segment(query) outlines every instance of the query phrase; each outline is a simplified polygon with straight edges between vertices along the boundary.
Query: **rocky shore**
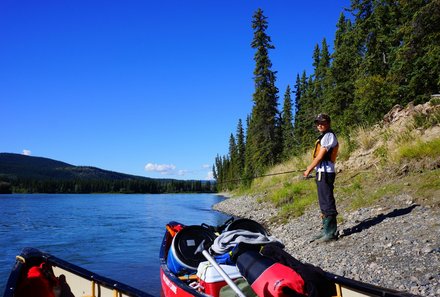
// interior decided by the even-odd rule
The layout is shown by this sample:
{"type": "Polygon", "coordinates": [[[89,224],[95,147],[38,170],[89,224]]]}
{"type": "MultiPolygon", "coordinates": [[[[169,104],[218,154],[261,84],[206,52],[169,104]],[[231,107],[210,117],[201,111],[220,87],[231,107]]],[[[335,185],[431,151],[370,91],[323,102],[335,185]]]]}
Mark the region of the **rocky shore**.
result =
{"type": "Polygon", "coordinates": [[[229,198],[214,206],[214,209],[237,217],[253,219],[264,225],[270,233],[284,243],[287,251],[299,260],[313,264],[333,273],[364,282],[423,296],[440,296],[440,209],[436,207],[419,205],[413,202],[412,196],[401,195],[394,197],[387,197],[378,202],[376,206],[365,208],[352,212],[339,210],[344,222],[340,222],[338,228],[339,240],[328,243],[310,243],[310,239],[320,230],[321,221],[318,209],[311,209],[299,218],[291,218],[288,223],[280,225],[271,222],[271,218],[277,211],[271,204],[257,202],[258,197],[252,196],[229,198]]]}

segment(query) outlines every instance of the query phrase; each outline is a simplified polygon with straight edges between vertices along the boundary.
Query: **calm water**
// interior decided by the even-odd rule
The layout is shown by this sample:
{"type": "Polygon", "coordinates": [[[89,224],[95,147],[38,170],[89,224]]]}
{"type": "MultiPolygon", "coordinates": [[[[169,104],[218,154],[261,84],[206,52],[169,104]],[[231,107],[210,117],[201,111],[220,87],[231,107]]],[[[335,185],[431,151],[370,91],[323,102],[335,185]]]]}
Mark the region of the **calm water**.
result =
{"type": "Polygon", "coordinates": [[[0,295],[3,294],[8,275],[17,255],[23,247],[34,247],[102,275],[120,281],[157,296],[160,294],[159,268],[158,254],[165,224],[172,220],[178,221],[188,225],[205,223],[215,225],[223,223],[229,217],[211,210],[211,206],[224,198],[208,194],[133,195],[119,195],[97,194],[90,195],[44,194],[13,194],[11,195],[0,195],[0,295]]]}

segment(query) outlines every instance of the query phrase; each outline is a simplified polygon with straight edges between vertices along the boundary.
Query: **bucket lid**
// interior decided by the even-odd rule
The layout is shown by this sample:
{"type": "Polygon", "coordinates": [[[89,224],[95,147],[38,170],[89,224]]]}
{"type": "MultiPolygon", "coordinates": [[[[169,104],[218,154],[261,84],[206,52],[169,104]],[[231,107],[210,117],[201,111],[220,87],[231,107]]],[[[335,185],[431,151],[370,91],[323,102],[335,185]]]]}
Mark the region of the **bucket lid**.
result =
{"type": "Polygon", "coordinates": [[[215,238],[214,232],[206,228],[196,225],[192,226],[187,226],[176,234],[177,235],[173,238],[172,247],[175,256],[179,259],[182,264],[191,269],[196,270],[199,263],[206,260],[201,252],[196,254],[197,249],[202,242],[205,241],[205,247],[212,245],[215,238]]]}
{"type": "Polygon", "coordinates": [[[238,219],[229,224],[226,228],[226,231],[236,230],[240,229],[262,234],[266,236],[270,235],[269,234],[265,228],[262,225],[255,221],[250,219],[242,218],[244,219],[238,219]]]}

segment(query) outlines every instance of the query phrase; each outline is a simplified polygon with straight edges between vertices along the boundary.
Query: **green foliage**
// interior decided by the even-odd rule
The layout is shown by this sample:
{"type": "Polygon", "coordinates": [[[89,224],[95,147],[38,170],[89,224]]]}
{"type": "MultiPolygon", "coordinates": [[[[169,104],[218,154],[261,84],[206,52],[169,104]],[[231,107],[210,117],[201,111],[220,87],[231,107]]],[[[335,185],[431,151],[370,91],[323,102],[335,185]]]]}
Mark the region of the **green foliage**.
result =
{"type": "Polygon", "coordinates": [[[283,187],[279,189],[274,191],[268,195],[268,199],[277,207],[281,209],[280,214],[278,218],[284,220],[292,216],[295,217],[301,216],[304,212],[311,204],[316,203],[316,191],[314,183],[309,180],[304,180],[300,181],[292,182],[285,183],[283,187]]]}
{"type": "Polygon", "coordinates": [[[286,160],[292,156],[295,144],[294,139],[294,131],[292,122],[293,120],[292,109],[291,90],[288,84],[284,97],[284,101],[282,115],[281,120],[282,136],[281,138],[283,147],[282,152],[282,160],[286,160]]]}
{"type": "Polygon", "coordinates": [[[414,115],[414,123],[415,127],[420,128],[426,129],[440,124],[440,109],[438,109],[432,113],[428,114],[418,113],[414,115]]]}
{"type": "Polygon", "coordinates": [[[256,50],[254,58],[256,64],[254,72],[255,90],[253,97],[254,104],[252,110],[251,119],[249,124],[248,131],[250,145],[254,148],[250,156],[253,167],[254,174],[261,175],[267,167],[275,164],[279,159],[281,148],[281,144],[278,132],[278,95],[277,97],[278,90],[275,84],[276,77],[275,72],[271,70],[272,64],[268,54],[269,49],[275,48],[271,43],[271,39],[266,33],[268,25],[267,18],[263,14],[262,10],[259,8],[253,17],[252,27],[254,30],[254,38],[251,44],[252,48],[256,50]]]}
{"type": "Polygon", "coordinates": [[[440,156],[440,138],[439,138],[426,142],[418,141],[414,143],[408,144],[400,147],[398,154],[398,160],[407,159],[411,160],[412,159],[434,158],[440,156]]]}
{"type": "MultiPolygon", "coordinates": [[[[332,117],[332,128],[339,135],[350,135],[355,127],[362,125],[367,128],[381,119],[396,104],[405,105],[412,101],[417,104],[430,100],[432,94],[438,93],[440,89],[440,2],[436,0],[388,1],[368,0],[364,1],[352,0],[350,6],[346,11],[349,15],[342,14],[337,22],[332,54],[326,39],[315,45],[311,54],[313,70],[311,74],[297,74],[293,91],[286,90],[282,112],[278,112],[276,78],[268,53],[275,48],[266,32],[269,24],[261,9],[257,10],[253,17],[252,25],[254,36],[251,46],[256,50],[254,58],[256,67],[254,71],[255,89],[253,96],[254,106],[248,119],[245,139],[244,168],[241,174],[242,182],[231,186],[250,185],[254,177],[263,174],[266,169],[289,157],[291,146],[293,154],[300,155],[312,146],[316,137],[313,120],[317,113],[326,112],[332,117]],[[289,106],[290,92],[295,94],[294,107],[289,106]],[[294,119],[293,133],[290,126],[290,113],[294,119]]],[[[416,126],[425,128],[439,123],[438,112],[424,119],[422,115],[417,115],[414,120],[416,126]]],[[[384,160],[389,153],[385,147],[380,147],[375,150],[376,157],[384,160]]],[[[228,156],[224,161],[215,163],[226,167],[215,171],[234,168],[228,156]]],[[[346,155],[357,145],[348,136],[346,155]]],[[[399,136],[402,143],[409,140],[412,136],[404,133],[399,136]]],[[[372,146],[379,140],[375,138],[372,146]]]]}
{"type": "Polygon", "coordinates": [[[308,194],[313,191],[309,181],[302,181],[304,182],[287,183],[281,188],[270,193],[268,197],[273,204],[278,207],[288,204],[299,198],[308,194]]]}
{"type": "Polygon", "coordinates": [[[374,123],[392,108],[393,102],[390,98],[391,89],[389,85],[381,75],[374,75],[360,78],[355,81],[355,89],[354,94],[355,98],[353,103],[356,113],[356,117],[359,122],[370,124],[374,123]]]}
{"type": "Polygon", "coordinates": [[[385,163],[388,159],[388,153],[389,155],[388,148],[384,145],[380,145],[374,152],[374,156],[378,158],[382,162],[380,163],[385,163]]]}
{"type": "Polygon", "coordinates": [[[357,127],[354,133],[358,134],[357,135],[356,140],[357,138],[357,143],[358,147],[363,148],[361,149],[367,150],[371,149],[376,143],[377,142],[376,135],[369,129],[365,126],[361,126],[357,127]]]}

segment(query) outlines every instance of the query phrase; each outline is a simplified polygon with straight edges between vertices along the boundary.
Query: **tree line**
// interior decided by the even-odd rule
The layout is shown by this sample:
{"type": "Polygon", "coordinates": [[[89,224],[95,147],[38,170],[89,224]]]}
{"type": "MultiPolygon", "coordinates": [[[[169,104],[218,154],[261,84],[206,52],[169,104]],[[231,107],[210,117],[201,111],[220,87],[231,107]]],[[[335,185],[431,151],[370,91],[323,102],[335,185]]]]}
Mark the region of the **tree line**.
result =
{"type": "Polygon", "coordinates": [[[215,186],[214,182],[207,181],[193,180],[186,181],[182,180],[159,180],[127,179],[121,180],[99,179],[78,179],[74,180],[54,179],[16,178],[18,179],[9,180],[0,182],[0,193],[62,193],[75,194],[98,193],[147,193],[151,194],[174,193],[211,193],[215,191],[215,186]]]}
{"type": "Polygon", "coordinates": [[[328,113],[332,118],[332,126],[335,131],[349,137],[352,128],[360,125],[369,126],[381,119],[395,104],[405,105],[412,101],[417,104],[429,101],[431,95],[440,91],[440,0],[393,1],[389,0],[352,0],[350,6],[341,14],[337,23],[332,53],[325,38],[316,45],[312,54],[313,70],[309,75],[304,71],[296,75],[293,89],[288,85],[283,95],[283,103],[280,108],[278,103],[279,91],[276,85],[276,72],[272,68],[268,50],[276,49],[267,33],[268,21],[262,10],[258,9],[253,16],[252,23],[254,34],[251,46],[255,51],[253,107],[244,127],[242,120],[238,119],[237,130],[230,135],[228,155],[216,156],[212,171],[220,189],[230,189],[250,182],[253,177],[263,174],[266,169],[291,157],[302,153],[313,145],[316,135],[313,125],[313,118],[320,112],[328,113]]]}

